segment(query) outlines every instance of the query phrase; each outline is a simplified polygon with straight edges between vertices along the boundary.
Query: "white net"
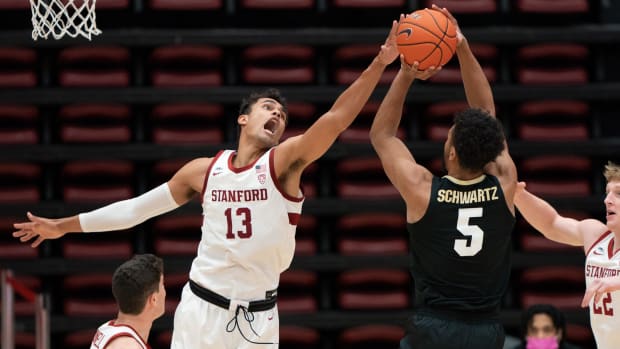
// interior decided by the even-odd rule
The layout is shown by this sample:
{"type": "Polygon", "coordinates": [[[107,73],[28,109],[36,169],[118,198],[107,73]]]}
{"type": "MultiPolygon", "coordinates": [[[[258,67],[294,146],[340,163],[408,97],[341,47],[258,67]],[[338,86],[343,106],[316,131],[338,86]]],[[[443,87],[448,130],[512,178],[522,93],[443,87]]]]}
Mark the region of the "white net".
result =
{"type": "Polygon", "coordinates": [[[97,35],[101,33],[96,24],[95,4],[97,0],[30,0],[32,12],[32,20],[33,28],[32,37],[35,41],[39,38],[47,39],[50,35],[57,40],[66,35],[74,38],[80,35],[90,40],[92,35],[97,35]]]}

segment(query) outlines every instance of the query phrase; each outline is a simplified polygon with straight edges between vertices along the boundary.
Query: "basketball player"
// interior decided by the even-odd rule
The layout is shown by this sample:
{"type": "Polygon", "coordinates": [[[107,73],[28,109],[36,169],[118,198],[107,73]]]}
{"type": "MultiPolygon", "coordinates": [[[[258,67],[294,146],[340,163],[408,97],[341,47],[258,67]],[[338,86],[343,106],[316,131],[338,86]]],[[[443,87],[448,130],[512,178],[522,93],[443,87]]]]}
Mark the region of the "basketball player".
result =
{"type": "Polygon", "coordinates": [[[416,161],[407,147],[396,135],[408,89],[416,78],[425,79],[439,70],[432,67],[423,72],[417,71],[417,61],[410,67],[401,56],[401,67],[379,109],[372,125],[370,133],[372,143],[382,162],[385,172],[406,203],[406,213],[412,259],[411,273],[414,281],[414,313],[408,323],[406,336],[400,341],[400,349],[432,348],[453,349],[460,348],[502,348],[505,334],[498,317],[501,300],[509,281],[510,268],[511,234],[515,220],[513,200],[517,176],[515,166],[509,154],[501,125],[495,117],[495,109],[491,88],[456,21],[448,11],[433,7],[445,13],[457,28],[458,37],[456,50],[469,108],[457,114],[445,142],[443,155],[447,176],[437,177],[416,161]]]}
{"type": "Polygon", "coordinates": [[[574,246],[583,246],[586,257],[585,277],[586,281],[586,290],[581,306],[590,308],[590,321],[598,349],[608,349],[620,347],[620,312],[620,255],[620,218],[616,216],[620,215],[620,166],[610,162],[605,166],[604,175],[607,181],[605,201],[607,224],[594,219],[577,220],[559,215],[557,211],[545,201],[530,193],[524,188],[525,184],[520,185],[514,199],[517,207],[525,219],[548,239],[574,246]]]}
{"type": "Polygon", "coordinates": [[[117,268],[113,275],[112,284],[112,290],[119,309],[117,318],[102,325],[98,328],[91,345],[90,349],[151,349],[147,342],[153,321],[164,314],[166,293],[164,285],[163,266],[163,260],[151,254],[134,255],[134,257],[117,268]]]}
{"type": "Polygon", "coordinates": [[[302,171],[326,152],[338,137],[353,121],[369,98],[387,65],[397,59],[396,34],[398,22],[394,21],[389,35],[370,65],[337,99],[329,111],[322,116],[303,134],[279,143],[289,117],[285,101],[276,89],[252,94],[242,102],[237,120],[241,130],[237,150],[223,150],[213,157],[196,159],[186,164],[166,183],[138,197],[75,216],[58,219],[47,219],[28,214],[29,222],[15,224],[15,236],[24,242],[34,239],[33,248],[49,238],[58,238],[69,232],[87,232],[117,230],[132,227],[151,217],[170,211],[187,202],[196,194],[201,194],[203,213],[202,238],[190,271],[190,281],[184,288],[175,316],[172,349],[201,348],[278,348],[279,326],[276,298],[280,274],[289,267],[295,248],[295,231],[304,199],[300,186],[302,171]]]}

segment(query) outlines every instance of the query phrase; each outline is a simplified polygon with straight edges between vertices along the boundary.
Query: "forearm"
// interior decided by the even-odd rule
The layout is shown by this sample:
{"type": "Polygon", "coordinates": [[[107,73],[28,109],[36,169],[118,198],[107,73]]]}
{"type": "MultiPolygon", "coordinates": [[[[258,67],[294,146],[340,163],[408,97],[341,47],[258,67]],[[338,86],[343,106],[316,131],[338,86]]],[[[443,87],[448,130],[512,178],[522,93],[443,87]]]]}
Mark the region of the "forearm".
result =
{"type": "Polygon", "coordinates": [[[97,232],[119,230],[130,228],[145,221],[150,218],[172,210],[179,206],[174,200],[167,183],[160,186],[142,195],[131,199],[117,202],[90,212],[80,214],[78,224],[81,228],[80,231],[89,232],[97,232]]]}
{"type": "Polygon", "coordinates": [[[368,100],[379,81],[387,65],[380,62],[377,56],[372,62],[350,86],[344,91],[340,95],[336,100],[328,113],[334,116],[335,121],[338,125],[337,128],[342,131],[348,127],[354,120],[368,100]]]}
{"type": "Polygon", "coordinates": [[[415,78],[404,73],[400,70],[394,80],[380,106],[371,128],[370,133],[371,142],[375,142],[387,137],[392,137],[396,135],[402,117],[403,107],[409,89],[415,78]]]}
{"type": "Polygon", "coordinates": [[[462,79],[467,100],[470,107],[483,109],[487,111],[493,116],[495,116],[495,110],[492,92],[491,88],[482,68],[476,58],[473,54],[466,39],[463,39],[463,41],[457,48],[456,53],[458,57],[462,79]]]}
{"type": "Polygon", "coordinates": [[[514,196],[514,203],[522,215],[530,225],[547,237],[553,240],[557,240],[554,223],[559,216],[558,212],[547,202],[530,193],[526,190],[523,190],[514,196]]]}

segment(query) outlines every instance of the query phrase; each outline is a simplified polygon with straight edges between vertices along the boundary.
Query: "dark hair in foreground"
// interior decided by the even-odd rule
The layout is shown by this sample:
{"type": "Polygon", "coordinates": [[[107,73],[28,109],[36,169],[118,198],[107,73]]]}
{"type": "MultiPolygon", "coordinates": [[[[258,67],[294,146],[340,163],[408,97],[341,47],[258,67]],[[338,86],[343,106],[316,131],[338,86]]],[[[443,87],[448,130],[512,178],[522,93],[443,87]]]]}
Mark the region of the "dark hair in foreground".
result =
{"type": "Polygon", "coordinates": [[[288,112],[287,103],[286,99],[282,96],[280,91],[274,88],[270,88],[259,92],[254,91],[250,93],[248,97],[242,99],[239,110],[239,115],[245,114],[249,114],[253,105],[261,98],[269,98],[274,100],[281,104],[286,115],[286,121],[288,124],[288,112]]]}
{"type": "Polygon", "coordinates": [[[521,323],[521,329],[522,337],[525,341],[529,326],[533,320],[533,317],[538,314],[544,314],[548,315],[551,319],[556,330],[561,331],[560,343],[563,343],[566,333],[566,324],[564,316],[562,312],[553,306],[549,304],[537,304],[531,306],[525,310],[522,316],[521,323]]]}
{"type": "Polygon", "coordinates": [[[503,151],[505,138],[501,124],[498,120],[482,109],[470,108],[456,114],[454,120],[454,127],[452,137],[452,142],[459,160],[460,166],[466,169],[477,171],[482,170],[486,164],[494,160],[503,151]]]}
{"type": "Polygon", "coordinates": [[[118,305],[120,311],[124,313],[136,315],[143,311],[148,297],[159,290],[159,285],[161,277],[163,273],[163,262],[161,258],[151,254],[140,254],[125,262],[117,268],[113,275],[112,282],[112,291],[118,305]]]}

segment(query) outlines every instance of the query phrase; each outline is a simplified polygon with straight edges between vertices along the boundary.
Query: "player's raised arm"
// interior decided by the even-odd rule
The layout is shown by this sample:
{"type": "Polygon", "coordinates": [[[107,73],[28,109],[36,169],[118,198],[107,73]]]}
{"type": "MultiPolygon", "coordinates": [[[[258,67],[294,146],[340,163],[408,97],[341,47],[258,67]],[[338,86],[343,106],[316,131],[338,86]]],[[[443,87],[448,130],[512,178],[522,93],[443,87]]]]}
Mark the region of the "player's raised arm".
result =
{"type": "Polygon", "coordinates": [[[373,146],[382,162],[383,167],[389,179],[409,204],[413,203],[411,192],[420,189],[419,183],[426,179],[430,184],[431,173],[425,168],[417,164],[413,156],[404,143],[397,136],[397,131],[402,117],[403,107],[407,94],[411,85],[416,78],[424,80],[438,72],[441,68],[432,67],[424,71],[417,71],[417,62],[410,66],[405,62],[405,58],[401,56],[401,67],[381,104],[373,121],[370,132],[370,138],[373,146]]]}
{"type": "Polygon", "coordinates": [[[377,55],[370,64],[352,84],[340,94],[330,109],[317,120],[313,125],[308,128],[304,134],[290,138],[281,144],[276,155],[276,167],[284,169],[294,163],[301,163],[304,167],[323,155],[335,141],[339,135],[352,123],[368,100],[379,81],[386,67],[398,57],[398,52],[395,40],[398,21],[393,21],[390,32],[385,42],[381,47],[377,55]]]}

